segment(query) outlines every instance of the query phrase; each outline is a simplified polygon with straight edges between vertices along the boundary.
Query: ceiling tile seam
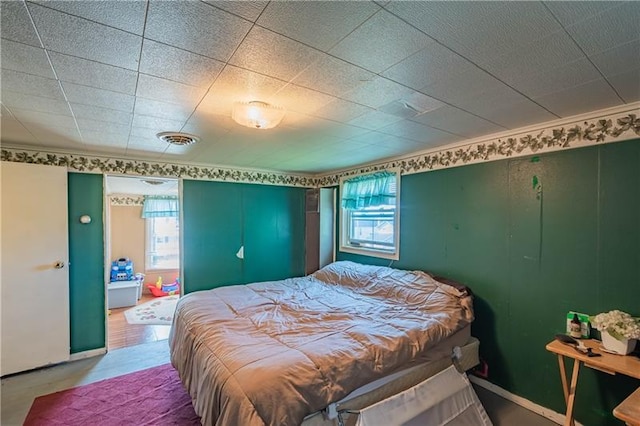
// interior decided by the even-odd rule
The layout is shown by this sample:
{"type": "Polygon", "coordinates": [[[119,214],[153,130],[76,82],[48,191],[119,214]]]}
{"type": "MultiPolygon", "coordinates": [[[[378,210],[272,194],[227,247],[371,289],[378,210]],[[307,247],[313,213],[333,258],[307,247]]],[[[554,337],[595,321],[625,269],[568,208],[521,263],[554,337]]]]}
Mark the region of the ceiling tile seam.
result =
{"type": "MultiPolygon", "coordinates": [[[[416,27],[401,17],[386,9],[390,13],[407,24],[429,37],[436,43],[464,59],[482,71],[499,81],[503,84],[516,92],[538,106],[558,118],[562,118],[522,92],[496,76],[495,75],[467,57],[451,48],[436,38],[422,30],[416,27]]],[[[381,72],[385,72],[392,67],[389,67],[381,72]]],[[[457,108],[462,109],[462,108],[456,106],[457,108]]],[[[489,121],[488,119],[481,117],[489,121]]],[[[395,64],[391,66],[398,65],[395,64]]],[[[465,110],[465,112],[470,112],[465,110]]]]}
{"type": "Polygon", "coordinates": [[[28,16],[30,21],[32,25],[37,38],[44,52],[48,62],[54,75],[56,81],[60,89],[66,103],[69,109],[82,143],[87,150],[88,148],[81,131],[76,117],[67,95],[55,69],[52,61],[48,51],[45,47],[43,42],[28,5],[25,0],[23,3],[28,16]]]}
{"type": "MultiPolygon", "coordinates": [[[[627,103],[625,101],[617,90],[611,83],[604,73],[601,70],[592,60],[589,56],[575,39],[569,32],[558,18],[553,12],[547,5],[543,0],[542,4],[547,10],[553,18],[560,26],[564,32],[571,40],[584,56],[587,60],[597,71],[606,82],[616,95],[623,103],[627,103]]],[[[596,16],[605,12],[603,11],[593,16],[596,16]]]]}
{"type": "Polygon", "coordinates": [[[4,103],[0,101],[0,105],[4,106],[4,107],[9,113],[12,119],[13,119],[28,133],[37,141],[44,144],[44,142],[42,141],[32,133],[30,129],[26,127],[22,121],[17,118],[9,106],[8,106],[4,103]]]}
{"type": "MultiPolygon", "coordinates": [[[[137,94],[137,90],[139,85],[140,69],[143,48],[145,39],[144,35],[146,31],[147,21],[149,6],[149,0],[145,0],[145,11],[143,27],[142,36],[142,41],[140,45],[140,49],[138,57],[137,73],[136,78],[136,82],[134,90],[133,106],[132,111],[132,118],[129,125],[129,129],[127,137],[125,150],[124,154],[125,156],[129,153],[129,149],[130,142],[133,126],[136,105],[138,97],[137,94]]],[[[165,153],[169,146],[168,142],[161,154],[161,156],[165,153]]],[[[159,140],[158,143],[162,143],[159,140]]]]}
{"type": "Polygon", "coordinates": [[[181,133],[182,132],[197,110],[207,96],[218,79],[222,74],[227,67],[228,66],[234,66],[229,64],[229,62],[233,57],[239,49],[242,44],[246,39],[256,24],[252,23],[251,27],[247,31],[235,48],[224,63],[217,76],[213,80],[199,101],[195,106],[193,110],[186,119],[183,125],[180,129],[181,133]]]}
{"type": "MultiPolygon", "coordinates": [[[[241,19],[248,22],[248,23],[255,24],[255,22],[247,18],[232,12],[228,11],[217,6],[216,5],[203,0],[200,0],[200,2],[207,6],[215,9],[225,13],[241,19]]],[[[262,14],[266,8],[266,5],[265,8],[261,11],[260,15],[256,18],[256,22],[262,14]]]]}
{"type": "MultiPolygon", "coordinates": [[[[106,27],[129,34],[137,37],[141,37],[139,34],[119,28],[115,27],[111,25],[95,21],[91,19],[77,15],[64,11],[47,6],[47,2],[35,3],[29,0],[22,0],[26,3],[30,3],[36,6],[42,7],[53,11],[57,13],[63,14],[99,25],[106,27]]],[[[148,0],[144,1],[148,4],[148,0]]],[[[53,0],[52,3],[56,3],[53,0]]]]}

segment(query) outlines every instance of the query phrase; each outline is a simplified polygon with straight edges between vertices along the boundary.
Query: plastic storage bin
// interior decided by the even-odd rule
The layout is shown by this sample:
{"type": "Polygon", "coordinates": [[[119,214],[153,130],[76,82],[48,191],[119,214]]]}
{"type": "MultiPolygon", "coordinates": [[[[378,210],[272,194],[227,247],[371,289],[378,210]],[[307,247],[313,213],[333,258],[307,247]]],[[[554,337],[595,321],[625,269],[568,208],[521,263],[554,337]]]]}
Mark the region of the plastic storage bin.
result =
{"type": "Polygon", "coordinates": [[[116,281],[108,283],[108,309],[120,308],[121,307],[135,306],[137,302],[140,288],[140,281],[136,280],[132,280],[130,281],[116,281]]]}

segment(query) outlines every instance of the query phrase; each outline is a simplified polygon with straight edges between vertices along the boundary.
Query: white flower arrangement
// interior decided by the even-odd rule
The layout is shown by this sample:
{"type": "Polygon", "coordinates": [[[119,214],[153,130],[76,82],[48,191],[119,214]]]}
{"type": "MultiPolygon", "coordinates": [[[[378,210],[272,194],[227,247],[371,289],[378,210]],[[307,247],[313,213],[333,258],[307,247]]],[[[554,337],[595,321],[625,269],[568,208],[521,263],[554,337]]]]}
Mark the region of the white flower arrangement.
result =
{"type": "Polygon", "coordinates": [[[606,330],[611,336],[618,340],[629,339],[640,339],[640,318],[633,318],[630,314],[617,310],[613,310],[608,312],[599,314],[590,318],[590,321],[594,327],[600,331],[606,330]]]}

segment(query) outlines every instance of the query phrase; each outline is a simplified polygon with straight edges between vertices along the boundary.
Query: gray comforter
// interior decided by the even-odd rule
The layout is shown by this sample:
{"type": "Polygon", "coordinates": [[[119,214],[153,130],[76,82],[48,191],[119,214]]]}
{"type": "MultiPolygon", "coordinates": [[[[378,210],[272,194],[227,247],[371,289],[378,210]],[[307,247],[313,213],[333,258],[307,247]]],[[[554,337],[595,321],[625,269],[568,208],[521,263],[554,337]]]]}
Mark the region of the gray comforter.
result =
{"type": "Polygon", "coordinates": [[[420,361],[430,347],[469,324],[473,319],[471,296],[435,280],[425,273],[362,265],[350,262],[336,262],[307,277],[220,288],[188,294],[179,301],[170,337],[171,360],[193,400],[194,407],[205,425],[299,425],[306,415],[319,410],[364,384],[420,361]]]}

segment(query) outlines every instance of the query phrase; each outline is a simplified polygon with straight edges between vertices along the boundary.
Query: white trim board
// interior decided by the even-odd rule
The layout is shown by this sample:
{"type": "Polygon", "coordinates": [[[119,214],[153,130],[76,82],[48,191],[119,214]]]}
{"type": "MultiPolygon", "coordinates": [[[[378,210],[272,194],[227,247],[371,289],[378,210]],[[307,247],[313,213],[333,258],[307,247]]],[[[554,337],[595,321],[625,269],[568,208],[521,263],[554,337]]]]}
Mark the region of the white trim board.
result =
{"type": "Polygon", "coordinates": [[[105,347],[81,352],[75,353],[70,355],[69,361],[74,361],[78,360],[92,357],[102,355],[107,353],[107,349],[105,347]]]}
{"type": "MultiPolygon", "coordinates": [[[[471,382],[498,395],[503,398],[556,423],[560,425],[564,424],[565,416],[564,414],[559,413],[535,403],[527,399],[514,394],[486,380],[470,374],[467,376],[471,382]]],[[[574,419],[575,425],[578,426],[584,426],[579,422],[574,419]]]]}

